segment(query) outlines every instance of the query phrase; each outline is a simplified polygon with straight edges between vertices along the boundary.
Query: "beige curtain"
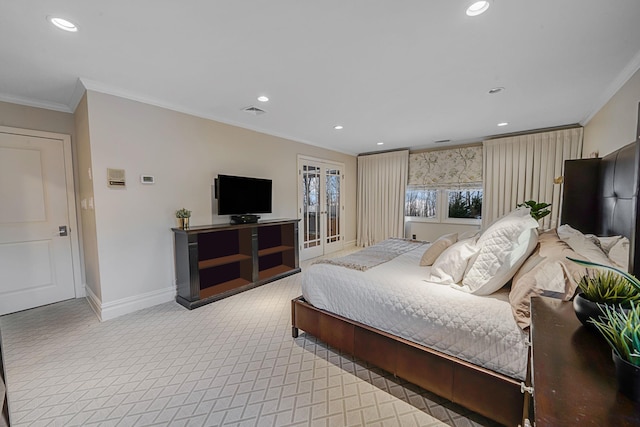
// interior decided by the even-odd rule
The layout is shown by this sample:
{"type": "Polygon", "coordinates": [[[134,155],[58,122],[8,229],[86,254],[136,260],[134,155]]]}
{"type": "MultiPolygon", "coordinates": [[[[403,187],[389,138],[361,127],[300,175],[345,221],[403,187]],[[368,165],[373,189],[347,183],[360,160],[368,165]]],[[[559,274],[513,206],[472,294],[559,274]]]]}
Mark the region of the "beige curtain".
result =
{"type": "Polygon", "coordinates": [[[563,175],[564,160],[580,158],[582,151],[583,127],[489,140],[483,142],[484,174],[482,227],[485,227],[499,217],[513,210],[517,205],[527,200],[534,200],[540,202],[552,203],[551,214],[542,220],[541,225],[543,229],[557,227],[560,216],[562,184],[554,184],[554,179],[563,175]]]}
{"type": "Polygon", "coordinates": [[[405,193],[408,174],[408,150],[358,156],[357,211],[357,246],[368,246],[392,237],[404,237],[404,209],[405,193]]]}

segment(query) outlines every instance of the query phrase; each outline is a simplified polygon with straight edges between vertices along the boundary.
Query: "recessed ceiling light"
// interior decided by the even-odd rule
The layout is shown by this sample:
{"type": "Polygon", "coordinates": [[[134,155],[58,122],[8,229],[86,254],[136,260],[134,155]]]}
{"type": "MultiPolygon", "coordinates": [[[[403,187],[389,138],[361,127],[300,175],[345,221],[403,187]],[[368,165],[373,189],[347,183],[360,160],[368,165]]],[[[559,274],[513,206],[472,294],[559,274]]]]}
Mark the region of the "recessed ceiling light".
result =
{"type": "Polygon", "coordinates": [[[498,123],[497,126],[501,127],[509,125],[508,124],[508,122],[500,122],[502,123],[498,123]]]}
{"type": "Polygon", "coordinates": [[[47,19],[49,21],[54,25],[60,29],[70,32],[76,32],[78,31],[78,27],[73,23],[65,19],[57,17],[48,16],[47,19]]]}
{"type": "Polygon", "coordinates": [[[336,130],[342,130],[343,128],[343,126],[341,125],[335,125],[334,128],[336,130]]]}
{"type": "Polygon", "coordinates": [[[494,87],[487,92],[490,94],[496,94],[501,92],[505,90],[505,88],[503,87],[494,87]]]}
{"type": "Polygon", "coordinates": [[[260,96],[256,99],[261,102],[265,102],[269,101],[269,98],[266,96],[260,96]]]}
{"type": "Polygon", "coordinates": [[[472,4],[467,8],[466,13],[469,16],[475,16],[479,15],[483,13],[488,9],[490,5],[489,1],[483,0],[479,0],[481,1],[477,1],[472,4]]]}
{"type": "Polygon", "coordinates": [[[379,146],[384,145],[384,142],[377,142],[378,147],[379,146]]]}

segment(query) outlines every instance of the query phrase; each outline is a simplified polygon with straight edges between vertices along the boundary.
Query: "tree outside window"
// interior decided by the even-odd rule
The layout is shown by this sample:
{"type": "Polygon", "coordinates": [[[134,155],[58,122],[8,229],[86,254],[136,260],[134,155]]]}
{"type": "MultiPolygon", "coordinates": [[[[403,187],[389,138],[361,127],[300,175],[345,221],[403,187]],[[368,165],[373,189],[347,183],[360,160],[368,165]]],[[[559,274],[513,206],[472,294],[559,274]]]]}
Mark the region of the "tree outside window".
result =
{"type": "Polygon", "coordinates": [[[434,218],[437,216],[437,190],[413,189],[407,189],[405,201],[405,216],[413,217],[434,218]]]}
{"type": "Polygon", "coordinates": [[[482,190],[476,189],[471,189],[467,190],[448,190],[448,218],[480,219],[482,210],[482,190]]]}

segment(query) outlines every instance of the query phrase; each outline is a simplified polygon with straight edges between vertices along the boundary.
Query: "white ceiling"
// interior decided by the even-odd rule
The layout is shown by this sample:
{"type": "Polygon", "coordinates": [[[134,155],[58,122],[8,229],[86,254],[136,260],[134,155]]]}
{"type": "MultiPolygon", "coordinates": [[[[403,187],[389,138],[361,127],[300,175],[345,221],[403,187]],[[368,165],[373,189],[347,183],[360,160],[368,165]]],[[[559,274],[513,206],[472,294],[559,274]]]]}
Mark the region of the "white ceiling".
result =
{"type": "Polygon", "coordinates": [[[79,0],[2,0],[0,7],[0,100],[72,112],[79,100],[78,79],[89,88],[352,154],[401,147],[430,148],[436,140],[451,139],[453,144],[482,140],[484,136],[586,122],[640,66],[640,0],[494,0],[486,14],[472,18],[465,15],[467,0],[194,0],[190,1],[128,0],[95,1],[79,0]],[[46,15],[58,15],[78,23],[78,33],[65,33],[47,22],[46,15]],[[257,117],[240,111],[253,104],[268,112],[257,117]],[[488,90],[499,85],[507,90],[490,96],[488,90]],[[271,97],[267,104],[256,101],[259,94],[271,97]],[[345,125],[342,131],[333,130],[335,124],[345,125]],[[505,121],[510,125],[499,128],[495,124],[505,121]]]}

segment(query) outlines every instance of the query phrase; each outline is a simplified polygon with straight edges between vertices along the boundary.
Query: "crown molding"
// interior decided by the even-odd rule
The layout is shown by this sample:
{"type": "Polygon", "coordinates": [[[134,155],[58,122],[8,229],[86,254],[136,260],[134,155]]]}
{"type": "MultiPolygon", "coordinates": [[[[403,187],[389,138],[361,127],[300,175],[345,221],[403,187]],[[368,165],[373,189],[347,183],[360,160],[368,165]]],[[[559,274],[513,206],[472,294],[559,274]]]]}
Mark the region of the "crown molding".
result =
{"type": "Polygon", "coordinates": [[[8,94],[0,93],[0,101],[21,105],[32,107],[45,109],[57,111],[67,113],[73,113],[69,106],[65,104],[45,101],[22,97],[12,95],[8,94]]]}
{"type": "Polygon", "coordinates": [[[138,102],[205,119],[214,121],[233,126],[288,140],[305,144],[344,154],[355,156],[356,154],[351,152],[325,147],[320,144],[298,138],[282,133],[269,131],[258,126],[254,126],[243,123],[237,122],[177,104],[164,101],[111,86],[94,80],[79,77],[79,81],[85,89],[138,102]]]}
{"type": "Polygon", "coordinates": [[[579,123],[584,126],[602,109],[631,78],[640,68],[640,52],[638,52],[627,65],[618,75],[616,79],[608,86],[594,105],[591,112],[584,117],[579,123]]]}

